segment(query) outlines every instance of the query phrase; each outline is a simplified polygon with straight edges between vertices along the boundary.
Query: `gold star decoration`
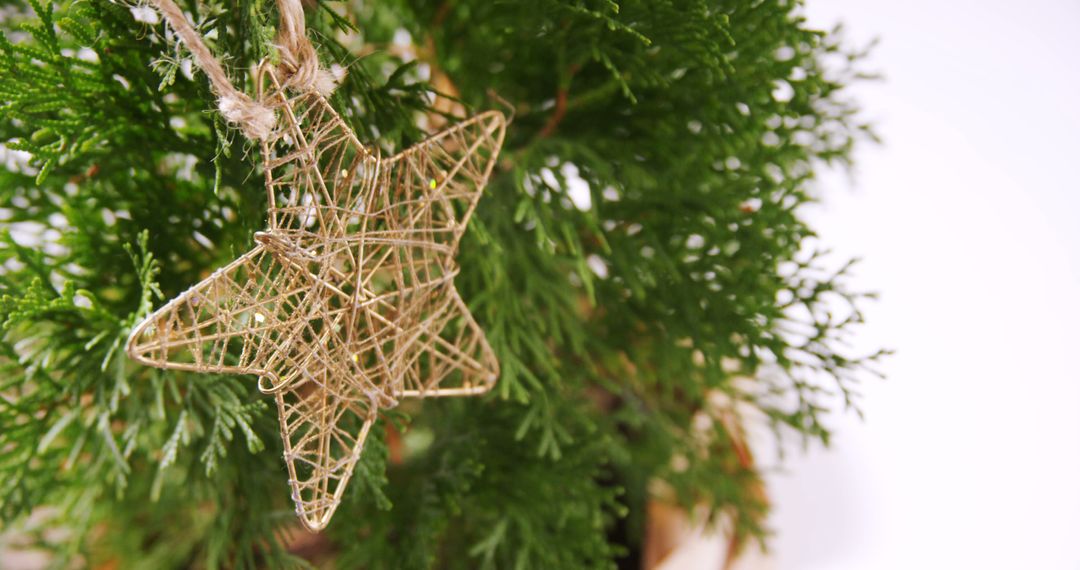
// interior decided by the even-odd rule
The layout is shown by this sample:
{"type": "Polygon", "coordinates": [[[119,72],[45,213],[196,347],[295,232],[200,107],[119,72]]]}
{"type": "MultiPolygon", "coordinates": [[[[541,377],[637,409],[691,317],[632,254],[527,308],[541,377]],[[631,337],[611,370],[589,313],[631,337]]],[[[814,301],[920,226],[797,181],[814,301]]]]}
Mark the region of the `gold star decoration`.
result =
{"type": "Polygon", "coordinates": [[[494,111],[484,112],[386,160],[363,145],[319,92],[287,93],[267,66],[260,69],[260,100],[278,115],[278,127],[261,145],[269,206],[269,229],[255,234],[255,247],[150,315],[133,330],[126,347],[131,359],[150,366],[199,372],[259,375],[258,389],[276,400],[293,502],[305,527],[315,532],[325,527],[338,505],[378,410],[395,406],[401,398],[476,395],[491,389],[498,375],[498,363],[484,335],[453,285],[459,268],[454,259],[460,239],[493,168],[505,134],[504,115],[494,111]]]}

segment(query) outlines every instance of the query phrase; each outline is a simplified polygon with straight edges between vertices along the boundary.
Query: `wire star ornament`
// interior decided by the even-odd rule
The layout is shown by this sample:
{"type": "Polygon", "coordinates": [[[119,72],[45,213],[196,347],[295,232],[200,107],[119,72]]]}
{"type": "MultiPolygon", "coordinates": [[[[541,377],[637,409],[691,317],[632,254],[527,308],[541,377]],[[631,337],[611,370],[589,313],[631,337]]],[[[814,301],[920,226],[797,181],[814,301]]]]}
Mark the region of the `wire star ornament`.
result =
{"type": "Polygon", "coordinates": [[[255,234],[255,247],[148,316],[131,332],[126,351],[133,360],[150,366],[210,373],[255,374],[260,391],[275,397],[293,501],[304,527],[316,532],[326,527],[339,503],[378,411],[395,406],[402,398],[476,395],[490,390],[498,377],[498,363],[483,333],[454,287],[457,246],[492,170],[505,135],[505,118],[497,111],[484,112],[388,159],[360,144],[353,132],[317,91],[289,94],[266,65],[259,71],[260,100],[278,115],[278,128],[261,144],[269,207],[269,228],[255,234]]]}

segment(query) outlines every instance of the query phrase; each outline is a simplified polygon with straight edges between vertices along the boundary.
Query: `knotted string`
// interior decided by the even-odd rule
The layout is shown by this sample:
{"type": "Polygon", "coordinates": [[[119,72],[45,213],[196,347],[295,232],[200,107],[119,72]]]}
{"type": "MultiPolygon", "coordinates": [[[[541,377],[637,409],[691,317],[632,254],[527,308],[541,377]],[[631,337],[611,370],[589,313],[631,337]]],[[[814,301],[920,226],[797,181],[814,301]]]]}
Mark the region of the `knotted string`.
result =
{"type": "MultiPolygon", "coordinates": [[[[157,8],[191,53],[195,64],[205,72],[218,99],[218,108],[226,119],[240,128],[250,140],[259,141],[266,139],[276,124],[276,117],[271,109],[235,88],[224,71],[220,63],[212,54],[199,35],[173,0],[150,0],[157,8]]],[[[306,34],[304,14],[300,0],[276,0],[279,11],[279,29],[276,42],[281,61],[279,73],[285,87],[301,92],[313,90],[327,96],[336,86],[338,79],[330,72],[320,68],[317,54],[306,34]]]]}

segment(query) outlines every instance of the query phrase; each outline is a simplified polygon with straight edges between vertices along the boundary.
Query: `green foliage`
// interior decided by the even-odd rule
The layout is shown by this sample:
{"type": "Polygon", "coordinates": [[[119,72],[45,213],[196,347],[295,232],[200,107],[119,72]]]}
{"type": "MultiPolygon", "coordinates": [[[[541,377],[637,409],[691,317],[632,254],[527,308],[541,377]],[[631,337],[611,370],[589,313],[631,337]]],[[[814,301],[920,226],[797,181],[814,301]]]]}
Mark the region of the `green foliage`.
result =
{"type": "MultiPolygon", "coordinates": [[[[761,535],[764,509],[757,470],[739,456],[740,436],[728,419],[748,414],[827,443],[827,414],[837,406],[854,407],[858,380],[882,354],[847,355],[844,340],[861,321],[862,295],[844,288],[846,271],[830,270],[800,212],[813,195],[814,171],[826,163],[846,163],[856,141],[872,136],[846,95],[861,55],[844,49],[837,36],[808,29],[796,5],[782,0],[458,2],[415,0],[351,3],[322,1],[309,10],[309,26],[324,59],[350,71],[333,102],[364,140],[397,149],[423,138],[416,117],[431,112],[429,77],[446,77],[469,110],[504,107],[514,115],[500,163],[462,245],[458,285],[499,356],[503,373],[492,396],[411,404],[379,420],[322,548],[341,567],[555,568],[608,567],[637,551],[651,481],[684,505],[706,505],[710,518],[732,513],[742,535],[761,535]],[[405,35],[412,39],[411,56],[399,48],[405,35]]],[[[0,522],[32,532],[43,523],[71,531],[60,544],[41,539],[60,565],[114,561],[126,568],[304,566],[297,547],[275,414],[250,379],[149,370],[126,361],[121,346],[138,318],[247,249],[265,222],[265,197],[252,149],[219,120],[208,84],[162,26],[136,22],[131,6],[100,0],[30,2],[4,6],[0,15],[0,152],[8,168],[0,170],[0,321],[0,522]]],[[[241,88],[252,63],[274,55],[272,2],[184,3],[241,88]]]]}

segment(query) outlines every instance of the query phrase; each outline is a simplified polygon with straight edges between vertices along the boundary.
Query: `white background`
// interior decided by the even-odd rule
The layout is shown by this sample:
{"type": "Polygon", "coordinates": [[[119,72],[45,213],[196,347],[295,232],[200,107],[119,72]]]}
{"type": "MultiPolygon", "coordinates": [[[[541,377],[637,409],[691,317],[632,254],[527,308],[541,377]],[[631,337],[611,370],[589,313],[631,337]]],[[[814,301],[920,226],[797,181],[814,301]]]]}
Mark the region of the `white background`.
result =
{"type": "Polygon", "coordinates": [[[865,423],[852,416],[834,418],[837,435],[831,448],[793,454],[769,481],[776,509],[770,566],[784,570],[847,570],[929,568],[1029,569],[1080,569],[1080,194],[1080,1],[929,1],[808,0],[807,15],[821,29],[843,20],[848,38],[858,43],[881,37],[870,64],[887,79],[856,91],[886,141],[884,146],[860,150],[853,183],[843,174],[824,178],[825,202],[810,213],[825,243],[841,254],[865,257],[855,283],[883,295],[868,311],[869,324],[857,342],[864,347],[886,345],[899,351],[885,365],[889,380],[865,384],[865,423]]]}

